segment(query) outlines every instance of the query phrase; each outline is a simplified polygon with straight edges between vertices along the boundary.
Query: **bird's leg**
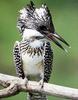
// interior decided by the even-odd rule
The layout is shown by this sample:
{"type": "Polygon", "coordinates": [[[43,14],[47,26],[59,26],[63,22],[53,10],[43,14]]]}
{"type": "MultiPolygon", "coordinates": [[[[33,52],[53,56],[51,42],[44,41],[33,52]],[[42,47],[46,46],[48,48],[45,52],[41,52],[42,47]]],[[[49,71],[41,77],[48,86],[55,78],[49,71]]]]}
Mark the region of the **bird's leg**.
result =
{"type": "Polygon", "coordinates": [[[44,80],[42,78],[39,82],[39,84],[41,87],[42,89],[44,85],[44,80]]]}
{"type": "Polygon", "coordinates": [[[43,88],[44,84],[44,73],[40,73],[42,74],[39,76],[41,76],[41,80],[39,82],[40,87],[43,88]]]}
{"type": "Polygon", "coordinates": [[[28,79],[26,76],[23,81],[27,89],[28,79]]]}

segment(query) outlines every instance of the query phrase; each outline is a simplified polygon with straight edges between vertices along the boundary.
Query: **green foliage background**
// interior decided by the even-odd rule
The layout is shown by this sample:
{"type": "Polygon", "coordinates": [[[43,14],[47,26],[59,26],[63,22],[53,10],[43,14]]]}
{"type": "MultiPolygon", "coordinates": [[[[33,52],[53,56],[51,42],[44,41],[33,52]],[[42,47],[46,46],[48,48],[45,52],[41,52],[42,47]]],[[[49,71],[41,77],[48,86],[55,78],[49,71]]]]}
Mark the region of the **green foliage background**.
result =
{"type": "MultiPolygon", "coordinates": [[[[36,5],[37,6],[39,7],[42,3],[46,3],[51,11],[53,17],[53,21],[55,26],[56,31],[66,40],[67,40],[70,45],[71,45],[71,49],[70,49],[66,47],[68,51],[68,53],[65,52],[60,49],[55,45],[52,42],[52,46],[54,50],[54,55],[53,72],[51,78],[50,83],[52,83],[60,85],[67,86],[71,87],[78,88],[78,0],[33,0],[36,5]]],[[[28,3],[29,3],[29,0],[0,0],[0,73],[8,74],[12,75],[16,75],[15,72],[15,68],[13,62],[13,56],[12,52],[13,50],[13,46],[15,41],[20,39],[20,36],[18,31],[16,27],[16,25],[18,13],[19,10],[28,3]]],[[[7,98],[1,100],[17,100],[17,99],[21,100],[25,100],[25,93],[21,93],[17,95],[16,96],[7,98]]],[[[49,100],[66,100],[64,99],[53,97],[49,97],[49,100]]]]}

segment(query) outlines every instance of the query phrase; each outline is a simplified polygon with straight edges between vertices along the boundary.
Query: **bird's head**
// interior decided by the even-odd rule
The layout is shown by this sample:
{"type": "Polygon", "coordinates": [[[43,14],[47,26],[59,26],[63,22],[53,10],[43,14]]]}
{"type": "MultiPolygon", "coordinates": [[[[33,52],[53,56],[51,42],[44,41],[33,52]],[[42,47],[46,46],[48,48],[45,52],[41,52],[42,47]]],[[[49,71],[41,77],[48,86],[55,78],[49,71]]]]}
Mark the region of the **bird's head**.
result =
{"type": "Polygon", "coordinates": [[[65,50],[62,45],[61,45],[59,41],[63,42],[64,43],[68,46],[70,45],[61,37],[61,36],[56,33],[52,20],[52,17],[50,11],[46,5],[47,4],[41,4],[43,5],[39,8],[36,8],[33,2],[31,0],[30,4],[26,5],[28,6],[26,7],[21,10],[20,11],[20,15],[18,19],[17,26],[22,34],[23,36],[23,34],[28,36],[30,32],[32,34],[30,35],[31,37],[33,33],[35,35],[36,37],[36,39],[39,34],[41,36],[38,38],[45,38],[51,41],[52,41],[62,49],[65,50]],[[29,33],[26,32],[28,32],[27,30],[32,30],[32,33],[29,31],[29,33]],[[36,34],[35,34],[33,32],[34,30],[36,34]]]}

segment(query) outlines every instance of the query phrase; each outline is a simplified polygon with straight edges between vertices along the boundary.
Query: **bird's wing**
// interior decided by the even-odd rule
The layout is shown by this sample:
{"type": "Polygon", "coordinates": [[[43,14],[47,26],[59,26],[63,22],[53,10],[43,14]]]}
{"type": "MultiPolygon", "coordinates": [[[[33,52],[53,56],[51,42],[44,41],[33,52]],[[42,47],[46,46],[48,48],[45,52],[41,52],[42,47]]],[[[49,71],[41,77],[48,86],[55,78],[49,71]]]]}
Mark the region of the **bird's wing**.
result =
{"type": "Polygon", "coordinates": [[[46,43],[45,43],[44,56],[44,82],[48,82],[49,81],[52,69],[53,55],[53,54],[50,43],[48,42],[46,43]]]}
{"type": "Polygon", "coordinates": [[[25,77],[24,74],[23,69],[23,65],[21,57],[20,48],[20,42],[16,41],[14,45],[13,53],[14,57],[14,60],[16,68],[16,72],[18,76],[19,77],[24,78],[25,77]]]}

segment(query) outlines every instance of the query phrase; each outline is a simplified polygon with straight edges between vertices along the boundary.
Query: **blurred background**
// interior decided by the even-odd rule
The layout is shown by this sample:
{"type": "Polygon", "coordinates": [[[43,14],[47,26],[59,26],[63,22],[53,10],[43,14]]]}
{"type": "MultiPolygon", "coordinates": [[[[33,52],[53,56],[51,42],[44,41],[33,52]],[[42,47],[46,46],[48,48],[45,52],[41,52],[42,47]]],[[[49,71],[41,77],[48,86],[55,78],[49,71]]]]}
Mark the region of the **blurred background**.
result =
{"type": "MultiPolygon", "coordinates": [[[[72,87],[74,88],[78,88],[78,0],[33,0],[37,7],[39,7],[42,3],[46,3],[51,11],[51,12],[53,19],[54,25],[57,33],[59,33],[71,46],[70,50],[69,48],[68,48],[64,45],[65,47],[68,51],[68,53],[67,53],[63,51],[54,44],[52,42],[52,47],[54,51],[54,57],[53,68],[53,72],[51,76],[50,83],[66,86],[72,87]]],[[[16,40],[20,40],[20,36],[18,31],[16,27],[17,20],[17,16],[19,15],[18,11],[22,8],[28,3],[29,3],[29,0],[0,0],[0,73],[2,73],[12,75],[16,75],[15,68],[13,61],[13,47],[14,43],[16,40]]],[[[15,96],[4,99],[1,100],[17,100],[17,99],[21,100],[25,100],[26,96],[25,93],[21,93],[15,96]]],[[[63,99],[56,97],[51,96],[50,95],[49,100],[65,100],[67,99],[63,99]]]]}

